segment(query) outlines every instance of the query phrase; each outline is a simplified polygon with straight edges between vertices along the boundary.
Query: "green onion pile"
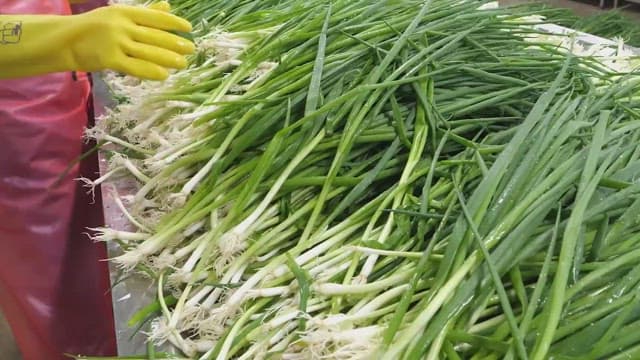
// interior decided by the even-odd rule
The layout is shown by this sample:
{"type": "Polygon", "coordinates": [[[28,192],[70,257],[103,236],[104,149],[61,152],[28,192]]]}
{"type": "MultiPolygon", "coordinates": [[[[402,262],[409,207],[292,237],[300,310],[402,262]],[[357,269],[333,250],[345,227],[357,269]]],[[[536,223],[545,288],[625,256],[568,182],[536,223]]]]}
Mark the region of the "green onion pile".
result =
{"type": "Polygon", "coordinates": [[[607,39],[622,38],[628,46],[640,47],[640,24],[637,20],[632,18],[621,9],[615,9],[598,12],[588,16],[580,16],[576,14],[571,10],[566,8],[557,8],[547,4],[540,3],[518,5],[530,11],[538,11],[540,15],[545,16],[547,20],[556,24],[602,37],[607,39]]]}
{"type": "Polygon", "coordinates": [[[140,187],[134,195],[113,197],[136,231],[100,228],[96,240],[117,241],[125,253],[114,259],[124,270],[145,273],[157,286],[157,301],[140,311],[130,322],[135,327],[150,321],[149,342],[174,345],[182,355],[148,354],[158,358],[227,359],[640,359],[640,109],[640,77],[614,72],[594,58],[576,57],[565,49],[536,40],[530,17],[536,10],[480,8],[486,1],[416,0],[242,0],[214,1],[174,0],[173,9],[199,26],[195,36],[199,49],[189,69],[175,73],[165,85],[113,76],[109,81],[115,93],[127,99],[88,133],[103,143],[113,144],[109,172],[88,187],[122,175],[135,178],[140,187]]]}

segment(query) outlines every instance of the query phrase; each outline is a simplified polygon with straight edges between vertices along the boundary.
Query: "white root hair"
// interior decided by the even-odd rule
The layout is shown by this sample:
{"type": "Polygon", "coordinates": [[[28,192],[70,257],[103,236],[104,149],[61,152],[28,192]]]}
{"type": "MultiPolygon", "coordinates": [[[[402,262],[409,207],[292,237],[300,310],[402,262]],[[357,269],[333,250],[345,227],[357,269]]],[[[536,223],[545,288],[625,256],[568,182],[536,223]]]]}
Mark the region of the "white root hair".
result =
{"type": "Polygon", "coordinates": [[[333,322],[328,323],[320,318],[310,318],[308,324],[308,330],[302,333],[299,341],[290,345],[287,351],[287,359],[313,359],[352,360],[364,360],[374,358],[375,351],[381,343],[383,328],[379,326],[355,327],[346,322],[333,322]],[[300,346],[301,342],[305,346],[300,346]]]}
{"type": "Polygon", "coordinates": [[[134,248],[124,253],[123,254],[112,259],[118,266],[120,268],[126,272],[133,270],[136,266],[142,262],[147,259],[146,255],[140,250],[138,248],[134,248]]]}
{"type": "Polygon", "coordinates": [[[236,232],[232,231],[227,233],[222,236],[218,243],[219,256],[215,259],[214,266],[216,272],[223,273],[226,268],[241,254],[246,250],[248,246],[245,235],[236,232]]]}

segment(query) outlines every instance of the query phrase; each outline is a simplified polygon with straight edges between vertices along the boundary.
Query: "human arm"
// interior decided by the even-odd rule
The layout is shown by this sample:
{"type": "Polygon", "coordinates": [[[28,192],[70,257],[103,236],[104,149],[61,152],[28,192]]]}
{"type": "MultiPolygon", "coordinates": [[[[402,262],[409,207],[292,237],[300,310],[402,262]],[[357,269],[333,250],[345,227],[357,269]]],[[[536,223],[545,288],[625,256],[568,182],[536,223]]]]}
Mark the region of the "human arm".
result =
{"type": "Polygon", "coordinates": [[[160,9],[116,5],[97,9],[84,14],[67,16],[49,15],[0,15],[0,78],[14,78],[66,71],[97,71],[109,69],[125,73],[145,79],[162,80],[168,76],[167,68],[182,68],[188,65],[184,56],[194,51],[194,46],[190,41],[169,32],[174,31],[187,32],[191,31],[191,26],[187,21],[160,9]]]}

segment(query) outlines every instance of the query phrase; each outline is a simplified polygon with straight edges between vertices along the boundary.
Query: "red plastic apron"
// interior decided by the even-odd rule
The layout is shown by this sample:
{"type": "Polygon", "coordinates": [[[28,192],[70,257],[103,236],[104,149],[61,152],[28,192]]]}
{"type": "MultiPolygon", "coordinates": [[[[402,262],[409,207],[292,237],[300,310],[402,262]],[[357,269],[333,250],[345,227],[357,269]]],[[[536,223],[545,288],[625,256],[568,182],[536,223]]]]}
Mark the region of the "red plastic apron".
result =
{"type": "Polygon", "coordinates": [[[108,4],[108,0],[88,0],[73,5],[71,6],[73,13],[79,13],[88,11],[98,7],[104,6],[108,4]]]}
{"type": "MultiPolygon", "coordinates": [[[[0,305],[12,328],[16,340],[25,360],[49,360],[66,359],[63,353],[101,355],[115,355],[116,347],[107,263],[98,261],[107,257],[104,244],[94,244],[83,234],[88,226],[103,224],[101,203],[90,204],[90,200],[73,180],[83,172],[91,172],[83,175],[93,177],[97,171],[96,157],[75,167],[58,185],[56,181],[63,172],[82,152],[82,134],[90,112],[90,83],[87,74],[58,73],[45,76],[13,80],[0,80],[0,305]]],[[[66,0],[0,0],[0,13],[25,14],[70,14],[70,8],[66,0]]]]}

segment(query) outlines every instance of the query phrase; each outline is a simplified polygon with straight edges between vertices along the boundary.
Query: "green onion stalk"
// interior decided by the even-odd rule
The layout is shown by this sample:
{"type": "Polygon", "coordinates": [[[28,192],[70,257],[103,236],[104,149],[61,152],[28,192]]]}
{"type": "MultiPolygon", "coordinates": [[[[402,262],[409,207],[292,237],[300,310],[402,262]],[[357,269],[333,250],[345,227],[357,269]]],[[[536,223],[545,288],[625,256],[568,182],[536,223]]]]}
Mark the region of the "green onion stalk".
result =
{"type": "Polygon", "coordinates": [[[571,44],[550,44],[535,26],[542,12],[521,8],[493,9],[484,1],[407,0],[251,1],[173,1],[173,9],[196,24],[195,40],[199,50],[188,69],[175,72],[163,85],[111,75],[107,81],[122,102],[87,134],[111,145],[110,171],[89,187],[123,175],[139,184],[135,194],[112,197],[137,230],[96,229],[95,240],[119,242],[125,253],[112,260],[128,271],[144,271],[157,285],[157,301],[133,317],[132,326],[151,321],[148,338],[153,345],[171,344],[191,359],[304,359],[575,358],[622,357],[637,350],[638,302],[640,229],[636,214],[639,208],[640,128],[634,100],[640,85],[636,77],[595,58],[571,54],[571,44]]]}

